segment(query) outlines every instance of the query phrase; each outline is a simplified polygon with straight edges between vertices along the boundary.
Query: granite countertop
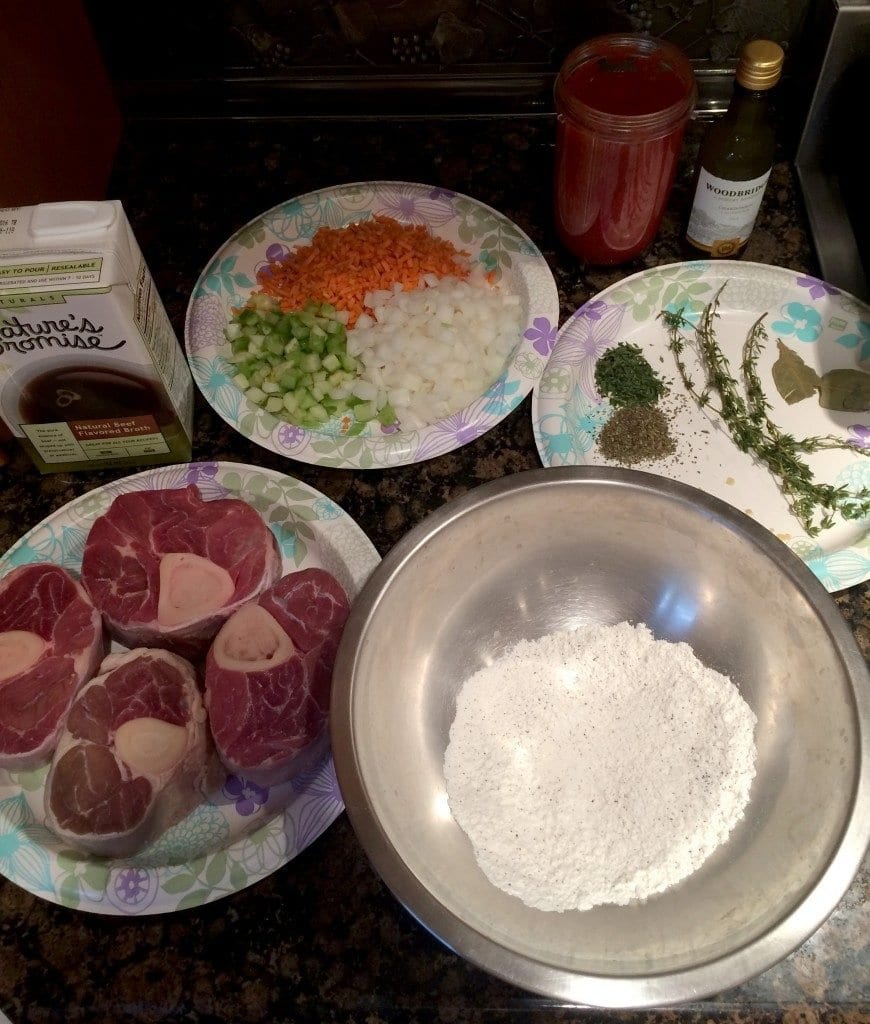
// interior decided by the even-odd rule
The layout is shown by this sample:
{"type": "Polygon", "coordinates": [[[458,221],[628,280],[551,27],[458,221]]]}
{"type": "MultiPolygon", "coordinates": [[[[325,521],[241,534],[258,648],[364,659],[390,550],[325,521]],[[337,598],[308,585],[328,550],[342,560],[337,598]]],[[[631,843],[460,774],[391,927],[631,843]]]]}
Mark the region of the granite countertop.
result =
{"type": "MultiPolygon", "coordinates": [[[[35,1022],[118,1024],[125,1022],[344,1022],[357,1024],[596,1020],[647,1021],[870,1022],[870,924],[865,901],[870,877],[866,864],[831,917],[798,951],[754,981],[702,1002],[660,1011],[605,1013],[557,1004],[495,979],[446,949],[400,906],[369,864],[343,815],[292,862],[246,890],[195,910],[133,919],[97,915],[56,906],[0,878],[0,1009],[16,1024],[35,1022]]],[[[508,215],[537,243],[556,275],[563,320],[592,295],[629,273],[686,258],[679,241],[700,125],[690,127],[679,178],[658,239],[644,256],[623,268],[585,270],[558,245],[549,213],[553,126],[549,117],[504,120],[263,122],[140,123],[126,128],[109,195],[122,200],[180,338],[189,293],[201,269],[230,234],[261,211],[313,188],[360,180],[391,179],[432,183],[473,196],[508,215]]],[[[429,512],[481,483],[540,465],[532,434],[529,399],[495,429],[460,450],[418,465],[375,471],[332,470],[285,460],[233,432],[198,396],[194,459],[235,461],[277,469],[297,477],[335,500],[363,528],[382,555],[429,512]]],[[[40,476],[14,447],[0,471],[0,551],[64,502],[129,472],[118,470],[40,476]]],[[[783,159],[775,166],[760,219],[745,258],[818,274],[792,167],[783,159]]],[[[837,594],[835,600],[865,653],[870,649],[870,603],[866,584],[837,594]]]]}

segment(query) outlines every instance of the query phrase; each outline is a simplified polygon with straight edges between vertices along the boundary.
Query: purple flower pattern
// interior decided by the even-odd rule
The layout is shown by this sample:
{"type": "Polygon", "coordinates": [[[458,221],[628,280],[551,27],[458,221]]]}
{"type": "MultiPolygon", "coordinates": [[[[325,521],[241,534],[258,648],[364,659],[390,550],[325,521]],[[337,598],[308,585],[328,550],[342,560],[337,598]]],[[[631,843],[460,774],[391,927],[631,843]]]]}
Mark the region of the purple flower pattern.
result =
{"type": "Polygon", "coordinates": [[[277,438],[282,448],[286,449],[291,452],[299,448],[304,447],[307,437],[306,431],[302,428],[295,425],[282,423],[277,432],[277,438]]]}
{"type": "Polygon", "coordinates": [[[854,445],[861,448],[870,448],[870,426],[865,425],[855,424],[848,427],[848,440],[854,445]]]}
{"type": "Polygon", "coordinates": [[[269,788],[260,786],[248,780],[231,774],[227,779],[223,788],[224,794],[234,800],[237,813],[241,816],[249,816],[255,813],[259,808],[265,804],[269,794],[269,788]]]}
{"type": "Polygon", "coordinates": [[[592,321],[600,320],[608,308],[607,303],[602,300],[591,300],[579,309],[576,314],[578,318],[585,318],[592,321]]]}
{"type": "Polygon", "coordinates": [[[145,902],[151,889],[151,878],[149,872],[142,868],[130,867],[119,871],[114,881],[114,893],[120,904],[127,906],[138,906],[145,902]]]}
{"type": "Polygon", "coordinates": [[[796,280],[796,284],[800,287],[807,288],[810,296],[814,299],[818,299],[822,298],[826,295],[838,295],[840,290],[812,276],[799,276],[796,280]]]}
{"type": "Polygon", "coordinates": [[[524,338],[533,342],[533,348],[543,356],[547,357],[553,349],[558,333],[558,325],[552,325],[546,317],[535,317],[530,328],[524,332],[524,338]]]}

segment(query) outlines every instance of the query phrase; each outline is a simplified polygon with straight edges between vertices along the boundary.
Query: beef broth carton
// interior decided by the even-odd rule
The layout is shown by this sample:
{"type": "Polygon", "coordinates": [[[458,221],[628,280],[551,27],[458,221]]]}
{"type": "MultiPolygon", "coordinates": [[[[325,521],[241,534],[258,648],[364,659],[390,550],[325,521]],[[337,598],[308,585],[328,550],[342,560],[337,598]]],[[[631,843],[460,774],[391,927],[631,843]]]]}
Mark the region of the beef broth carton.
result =
{"type": "Polygon", "coordinates": [[[53,203],[0,209],[0,416],[42,473],[115,467],[134,467],[190,461],[192,448],[193,380],[184,355],[122,207],[119,201],[53,203]]]}

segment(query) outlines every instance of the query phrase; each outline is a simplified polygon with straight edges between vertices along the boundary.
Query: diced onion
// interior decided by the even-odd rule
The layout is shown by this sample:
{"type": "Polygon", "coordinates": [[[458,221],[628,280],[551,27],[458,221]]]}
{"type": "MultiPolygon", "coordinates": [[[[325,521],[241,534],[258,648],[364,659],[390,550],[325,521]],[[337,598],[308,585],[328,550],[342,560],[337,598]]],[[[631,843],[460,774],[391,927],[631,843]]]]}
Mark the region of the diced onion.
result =
{"type": "Polygon", "coordinates": [[[371,292],[365,297],[371,315],[363,314],[347,334],[347,351],[362,364],[352,392],[364,400],[379,399],[384,392],[403,429],[415,429],[452,415],[484,393],[504,367],[520,337],[520,307],[519,298],[492,285],[479,273],[466,280],[428,275],[424,278],[425,287],[413,291],[371,292]]]}

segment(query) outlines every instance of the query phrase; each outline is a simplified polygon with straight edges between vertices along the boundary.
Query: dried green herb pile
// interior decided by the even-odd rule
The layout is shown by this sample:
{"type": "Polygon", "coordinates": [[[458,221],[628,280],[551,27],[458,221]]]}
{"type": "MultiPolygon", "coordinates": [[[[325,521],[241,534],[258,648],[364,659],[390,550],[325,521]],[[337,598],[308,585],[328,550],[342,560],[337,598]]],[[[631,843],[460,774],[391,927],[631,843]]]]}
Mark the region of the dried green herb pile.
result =
{"type": "Polygon", "coordinates": [[[606,397],[614,408],[637,406],[653,406],[666,392],[666,387],[644,356],[640,347],[623,341],[607,351],[597,360],[594,373],[595,383],[600,394],[606,397]]]}
{"type": "Polygon", "coordinates": [[[643,461],[654,461],[672,454],[677,447],[669,432],[667,419],[656,403],[668,392],[666,386],[644,356],[640,347],[623,341],[606,352],[596,361],[594,376],[596,386],[600,394],[608,399],[615,411],[600,433],[597,442],[599,450],[608,460],[627,466],[643,461]]]}
{"type": "Polygon", "coordinates": [[[862,455],[868,455],[868,450],[832,435],[815,436],[798,439],[782,431],[768,416],[769,406],[757,371],[758,357],[768,336],[761,316],[751,327],[744,342],[740,370],[743,385],[733,376],[729,362],[717,342],[715,328],[723,285],[703,311],[694,332],[695,347],[705,380],[699,391],[690,377],[683,358],[687,340],[683,332],[693,327],[681,312],[662,310],[659,315],[668,331],[669,345],[685,388],[701,408],[712,408],[722,419],[738,449],[752,455],[774,475],[790,509],[810,537],[833,525],[836,512],[849,521],[870,516],[870,492],[865,488],[856,491],[817,482],[803,455],[827,449],[846,449],[862,455]]]}

